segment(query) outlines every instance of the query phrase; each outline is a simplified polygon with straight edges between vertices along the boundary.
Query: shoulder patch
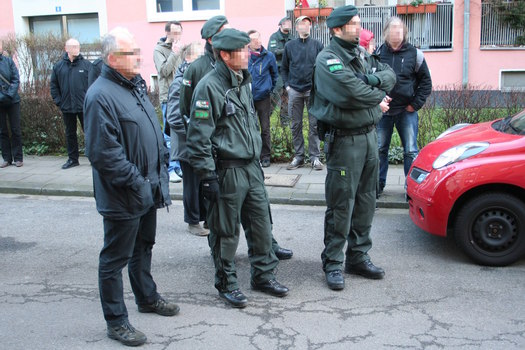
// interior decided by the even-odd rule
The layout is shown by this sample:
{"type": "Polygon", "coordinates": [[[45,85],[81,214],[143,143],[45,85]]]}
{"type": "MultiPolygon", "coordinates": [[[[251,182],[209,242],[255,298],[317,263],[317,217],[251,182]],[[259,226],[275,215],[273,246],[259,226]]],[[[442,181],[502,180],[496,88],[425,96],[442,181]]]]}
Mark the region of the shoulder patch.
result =
{"type": "Polygon", "coordinates": [[[208,110],[209,108],[209,102],[206,100],[197,100],[195,103],[195,107],[198,109],[204,109],[208,110]]]}
{"type": "Polygon", "coordinates": [[[327,68],[331,71],[330,72],[338,71],[343,69],[343,66],[340,64],[334,64],[336,65],[332,65],[327,68]]]}
{"type": "Polygon", "coordinates": [[[209,114],[208,110],[204,110],[198,109],[196,111],[195,109],[194,117],[197,119],[207,119],[209,118],[209,114]]]}
{"type": "Polygon", "coordinates": [[[335,65],[341,65],[341,61],[337,58],[332,58],[334,59],[328,59],[326,62],[326,63],[328,66],[335,65]]]}
{"type": "Polygon", "coordinates": [[[192,80],[184,79],[182,81],[183,86],[184,85],[190,87],[192,86],[191,81],[192,80]]]}

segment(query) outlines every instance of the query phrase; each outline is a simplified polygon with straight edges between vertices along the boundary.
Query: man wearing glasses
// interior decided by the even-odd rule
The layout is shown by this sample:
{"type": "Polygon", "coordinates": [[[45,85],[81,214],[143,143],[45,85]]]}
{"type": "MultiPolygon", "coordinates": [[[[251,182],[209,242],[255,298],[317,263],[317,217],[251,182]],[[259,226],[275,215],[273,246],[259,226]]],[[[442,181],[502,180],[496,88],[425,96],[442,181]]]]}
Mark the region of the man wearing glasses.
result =
{"type": "Polygon", "coordinates": [[[86,117],[85,133],[86,153],[92,165],[94,188],[97,209],[103,217],[104,231],[104,244],[99,257],[99,289],[104,316],[107,323],[107,336],[129,346],[142,345],[147,337],[130,324],[123,294],[122,269],[127,265],[131,285],[139,312],[154,313],[164,316],[173,316],[180,310],[176,304],[165,301],[159,294],[151,273],[152,250],[156,234],[156,209],[172,204],[169,195],[167,166],[168,156],[155,110],[147,95],[146,85],[139,73],[141,60],[139,48],[132,35],[125,28],[116,28],[102,39],[102,51],[104,62],[100,76],[92,85],[86,95],[84,106],[86,117]]]}

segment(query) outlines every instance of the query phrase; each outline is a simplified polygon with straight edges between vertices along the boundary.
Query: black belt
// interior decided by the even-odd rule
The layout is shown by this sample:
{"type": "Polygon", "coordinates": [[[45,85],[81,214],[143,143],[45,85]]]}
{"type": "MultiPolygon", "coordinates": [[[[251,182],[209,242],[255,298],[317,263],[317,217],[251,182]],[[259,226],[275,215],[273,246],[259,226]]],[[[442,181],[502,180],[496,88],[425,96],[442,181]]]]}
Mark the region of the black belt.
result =
{"type": "Polygon", "coordinates": [[[370,125],[362,128],[350,129],[336,129],[335,131],[335,135],[340,136],[353,136],[357,135],[366,134],[370,132],[375,129],[375,125],[370,125]]]}
{"type": "Polygon", "coordinates": [[[217,162],[219,168],[223,169],[232,168],[244,167],[248,165],[254,161],[251,160],[241,159],[237,159],[225,160],[227,159],[220,160],[220,158],[217,162]]]}

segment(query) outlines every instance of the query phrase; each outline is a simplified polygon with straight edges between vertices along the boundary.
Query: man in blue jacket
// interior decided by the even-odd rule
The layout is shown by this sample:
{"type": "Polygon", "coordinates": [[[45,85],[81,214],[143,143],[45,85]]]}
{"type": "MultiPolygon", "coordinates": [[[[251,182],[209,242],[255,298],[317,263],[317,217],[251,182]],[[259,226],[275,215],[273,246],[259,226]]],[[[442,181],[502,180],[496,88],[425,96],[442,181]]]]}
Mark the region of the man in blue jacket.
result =
{"type": "MultiPolygon", "coordinates": [[[[304,166],[305,156],[303,130],[303,115],[304,107],[309,105],[310,91],[312,87],[312,75],[317,55],[323,48],[323,44],[319,41],[310,37],[311,19],[306,16],[301,16],[296,19],[296,29],[299,37],[290,41],[285,45],[281,70],[284,85],[288,93],[289,101],[288,108],[288,112],[292,119],[292,131],[293,143],[295,154],[292,161],[286,169],[291,170],[304,166]]],[[[320,153],[320,142],[317,130],[317,119],[308,113],[309,124],[308,143],[308,148],[310,160],[313,169],[318,170],[323,170],[323,165],[319,159],[320,153]]]]}
{"type": "Polygon", "coordinates": [[[259,120],[261,129],[262,147],[260,159],[262,167],[270,167],[271,146],[270,125],[271,103],[271,94],[277,82],[278,76],[278,68],[274,54],[266,50],[261,44],[260,33],[255,30],[250,30],[248,34],[250,38],[250,42],[248,45],[250,56],[248,69],[252,77],[252,91],[255,107],[259,120]]]}
{"type": "Polygon", "coordinates": [[[55,104],[61,109],[65,126],[68,156],[68,160],[62,167],[62,169],[68,169],[79,165],[79,154],[77,132],[77,117],[83,130],[84,126],[83,113],[84,98],[88,87],[88,76],[93,65],[80,54],[80,43],[75,39],[72,38],[66,41],[65,50],[66,51],[61,60],[54,65],[50,85],[50,92],[55,104]]]}

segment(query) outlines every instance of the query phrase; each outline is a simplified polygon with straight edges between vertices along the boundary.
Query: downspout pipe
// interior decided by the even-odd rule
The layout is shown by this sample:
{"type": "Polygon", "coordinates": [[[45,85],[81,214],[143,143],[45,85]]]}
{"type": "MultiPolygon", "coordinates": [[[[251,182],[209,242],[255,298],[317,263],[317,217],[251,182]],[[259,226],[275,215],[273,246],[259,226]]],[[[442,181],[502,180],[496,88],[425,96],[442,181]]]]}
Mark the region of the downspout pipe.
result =
{"type": "Polygon", "coordinates": [[[463,32],[464,30],[463,45],[463,69],[462,84],[463,88],[467,88],[468,83],[469,71],[469,43],[470,25],[469,21],[470,15],[470,0],[464,0],[464,25],[463,32]]]}

